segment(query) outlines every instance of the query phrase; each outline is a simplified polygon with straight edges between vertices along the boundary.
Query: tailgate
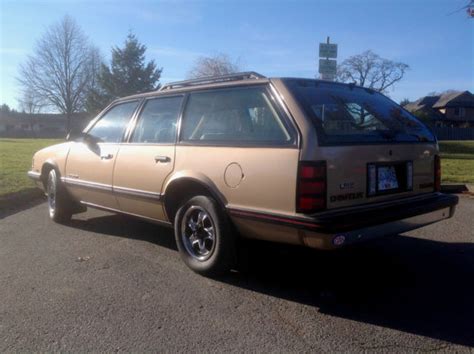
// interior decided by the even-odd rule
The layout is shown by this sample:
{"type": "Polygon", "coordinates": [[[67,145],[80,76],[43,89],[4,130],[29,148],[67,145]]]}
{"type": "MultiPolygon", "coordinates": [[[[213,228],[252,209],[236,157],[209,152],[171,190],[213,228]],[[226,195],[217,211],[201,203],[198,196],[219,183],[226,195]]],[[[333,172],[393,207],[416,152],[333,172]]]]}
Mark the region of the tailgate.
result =
{"type": "Polygon", "coordinates": [[[326,160],[327,166],[327,208],[331,209],[396,199],[420,194],[433,192],[434,186],[434,156],[437,150],[435,144],[394,144],[388,145],[318,147],[318,160],[326,160]]]}

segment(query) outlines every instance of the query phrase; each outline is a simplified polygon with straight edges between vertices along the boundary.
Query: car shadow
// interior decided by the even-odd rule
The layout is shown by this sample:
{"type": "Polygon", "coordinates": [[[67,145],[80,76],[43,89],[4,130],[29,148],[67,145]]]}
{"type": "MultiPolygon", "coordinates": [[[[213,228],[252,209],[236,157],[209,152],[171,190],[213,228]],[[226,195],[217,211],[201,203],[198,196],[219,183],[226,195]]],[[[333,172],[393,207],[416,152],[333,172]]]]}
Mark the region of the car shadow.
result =
{"type": "MultiPolygon", "coordinates": [[[[255,241],[246,241],[241,249],[241,270],[222,277],[219,281],[271,296],[315,307],[322,313],[424,336],[467,346],[474,346],[474,243],[447,243],[398,235],[373,241],[339,251],[323,252],[300,247],[255,241]]],[[[82,220],[73,220],[70,226],[93,232],[148,241],[175,251],[176,247],[172,230],[121,216],[112,215],[82,220]]]]}
{"type": "Polygon", "coordinates": [[[42,204],[45,200],[44,193],[40,189],[31,187],[33,188],[27,188],[17,192],[10,193],[0,196],[0,219],[2,219],[38,205],[42,204]]]}

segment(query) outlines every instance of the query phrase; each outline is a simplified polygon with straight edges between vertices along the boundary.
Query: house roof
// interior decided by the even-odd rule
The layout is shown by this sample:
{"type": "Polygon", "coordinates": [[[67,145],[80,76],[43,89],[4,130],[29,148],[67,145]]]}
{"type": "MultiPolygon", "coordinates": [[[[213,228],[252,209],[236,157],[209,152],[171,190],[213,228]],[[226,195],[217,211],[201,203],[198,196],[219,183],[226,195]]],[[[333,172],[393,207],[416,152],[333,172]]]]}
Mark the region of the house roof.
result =
{"type": "Polygon", "coordinates": [[[413,102],[409,103],[404,106],[404,108],[411,112],[414,112],[422,109],[434,107],[432,106],[439,100],[440,96],[425,96],[413,102]]]}
{"type": "Polygon", "coordinates": [[[441,108],[451,106],[474,107],[474,95],[468,91],[459,91],[455,92],[451,92],[444,94],[440,96],[436,103],[433,104],[433,108],[441,108]]]}
{"type": "Polygon", "coordinates": [[[474,107],[474,96],[471,92],[467,91],[455,91],[440,95],[426,96],[422,97],[415,101],[407,104],[403,107],[411,112],[415,112],[421,110],[437,109],[447,107],[474,107]]]}

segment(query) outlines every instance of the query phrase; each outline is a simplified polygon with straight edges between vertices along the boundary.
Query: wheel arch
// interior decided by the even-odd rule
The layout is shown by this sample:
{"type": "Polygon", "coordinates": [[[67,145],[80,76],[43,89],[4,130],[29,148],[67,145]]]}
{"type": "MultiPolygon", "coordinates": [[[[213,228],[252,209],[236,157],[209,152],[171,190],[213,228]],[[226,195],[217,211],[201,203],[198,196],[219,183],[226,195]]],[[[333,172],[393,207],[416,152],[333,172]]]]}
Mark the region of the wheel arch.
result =
{"type": "Polygon", "coordinates": [[[50,159],[48,159],[42,164],[41,171],[40,179],[42,182],[44,187],[46,188],[46,184],[49,172],[53,169],[55,169],[59,175],[59,178],[61,175],[58,166],[56,162],[50,159]]]}
{"type": "Polygon", "coordinates": [[[226,208],[227,202],[226,198],[222,195],[217,187],[207,176],[191,174],[179,173],[168,180],[163,189],[164,193],[163,198],[163,205],[167,216],[170,221],[173,222],[177,211],[182,204],[194,196],[201,195],[205,195],[213,198],[224,211],[226,208]]]}

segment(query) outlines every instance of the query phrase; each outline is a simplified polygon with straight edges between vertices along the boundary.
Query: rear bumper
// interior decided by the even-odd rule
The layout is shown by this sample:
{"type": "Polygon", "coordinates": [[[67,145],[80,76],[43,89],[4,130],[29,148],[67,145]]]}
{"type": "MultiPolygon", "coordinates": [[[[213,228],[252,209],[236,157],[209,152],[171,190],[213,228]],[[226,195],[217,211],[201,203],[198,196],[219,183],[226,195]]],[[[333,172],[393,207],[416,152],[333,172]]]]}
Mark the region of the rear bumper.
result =
{"type": "Polygon", "coordinates": [[[328,233],[324,233],[309,231],[304,232],[303,241],[305,245],[313,248],[328,249],[338,248],[344,246],[380,237],[399,234],[450,218],[454,213],[455,206],[451,206],[414,216],[392,221],[388,221],[380,224],[357,228],[352,230],[336,231],[328,233]]]}
{"type": "Polygon", "coordinates": [[[319,231],[324,231],[329,233],[349,231],[356,229],[369,227],[401,220],[433,212],[447,208],[455,207],[458,203],[458,196],[439,193],[434,193],[420,198],[412,198],[404,200],[393,201],[385,203],[379,203],[346,210],[330,211],[318,216],[313,217],[314,223],[318,225],[319,231]]]}
{"type": "Polygon", "coordinates": [[[296,244],[302,244],[310,247],[322,249],[332,249],[381,236],[398,234],[434,223],[451,217],[454,213],[458,200],[458,196],[434,193],[429,195],[410,199],[375,204],[348,209],[331,211],[309,217],[291,217],[250,212],[239,210],[231,210],[230,213],[238,228],[245,234],[249,231],[250,237],[296,244]]]}

